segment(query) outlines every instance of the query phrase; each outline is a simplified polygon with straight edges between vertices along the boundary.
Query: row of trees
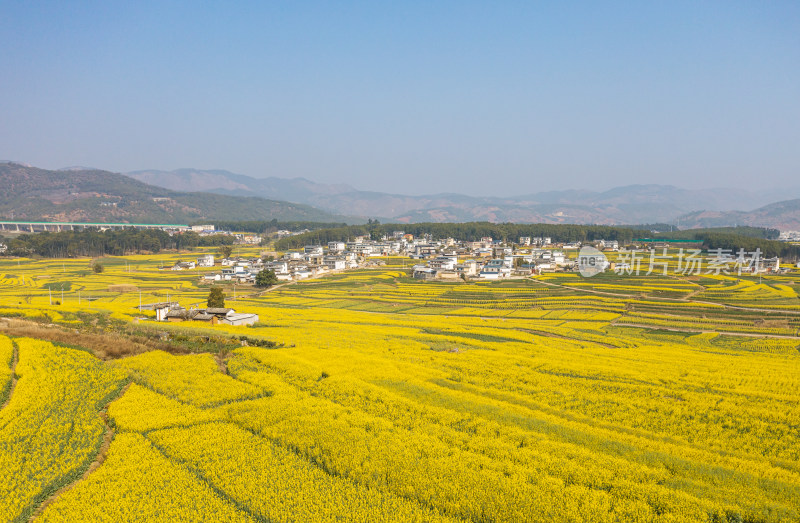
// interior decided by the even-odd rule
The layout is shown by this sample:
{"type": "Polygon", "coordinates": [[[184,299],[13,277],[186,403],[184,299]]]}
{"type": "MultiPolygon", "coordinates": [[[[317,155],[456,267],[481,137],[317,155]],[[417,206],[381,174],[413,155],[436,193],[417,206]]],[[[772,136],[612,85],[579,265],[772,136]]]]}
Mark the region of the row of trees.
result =
{"type": "Polygon", "coordinates": [[[325,223],[321,222],[297,221],[278,221],[276,218],[271,220],[229,221],[214,220],[204,223],[211,223],[219,230],[265,234],[275,232],[279,230],[298,231],[307,229],[312,230],[327,228],[345,227],[347,224],[340,222],[325,223]]]}
{"type": "Polygon", "coordinates": [[[705,232],[695,233],[695,239],[703,241],[703,244],[706,249],[729,249],[735,253],[742,249],[748,252],[755,252],[758,248],[765,257],[778,257],[790,261],[795,261],[800,259],[800,246],[794,245],[787,243],[752,237],[725,233],[705,232]]]}
{"type": "Polygon", "coordinates": [[[418,237],[429,233],[435,238],[443,238],[450,237],[467,241],[476,241],[483,237],[490,237],[516,243],[520,237],[549,237],[556,242],[590,241],[604,239],[626,242],[641,234],[641,232],[625,227],[594,225],[552,224],[523,224],[505,223],[499,224],[487,222],[393,224],[379,224],[376,220],[366,225],[351,226],[323,229],[279,240],[276,244],[276,249],[281,250],[300,247],[313,243],[323,244],[332,241],[346,241],[355,237],[368,235],[376,240],[395,231],[400,230],[418,237]]]}
{"type": "MultiPolygon", "coordinates": [[[[650,230],[655,230],[660,232],[656,237],[676,239],[697,239],[697,234],[723,234],[764,239],[773,240],[777,240],[780,235],[779,229],[747,226],[724,227],[696,229],[674,230],[674,226],[658,227],[664,224],[656,224],[650,230]]],[[[642,226],[643,229],[651,226],[642,226]]],[[[639,226],[634,227],[639,229],[639,226]]]]}
{"type": "Polygon", "coordinates": [[[165,249],[186,249],[199,246],[231,245],[234,241],[233,237],[225,235],[201,236],[193,232],[185,232],[171,235],[164,231],[156,229],[121,229],[101,231],[97,229],[87,229],[76,231],[49,232],[25,234],[7,241],[7,255],[28,256],[35,255],[54,258],[75,257],[83,256],[92,257],[138,253],[156,253],[165,249]]]}

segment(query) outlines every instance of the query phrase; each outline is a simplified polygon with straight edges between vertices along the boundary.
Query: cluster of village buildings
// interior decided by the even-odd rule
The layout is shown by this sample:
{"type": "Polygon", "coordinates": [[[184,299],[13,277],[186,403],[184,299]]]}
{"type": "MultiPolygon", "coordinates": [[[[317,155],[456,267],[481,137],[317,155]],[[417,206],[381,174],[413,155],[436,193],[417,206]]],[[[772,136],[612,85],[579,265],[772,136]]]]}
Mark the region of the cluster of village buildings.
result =
{"type": "Polygon", "coordinates": [[[779,235],[779,241],[792,242],[800,242],[800,231],[790,230],[788,231],[781,231],[779,235]]]}
{"type": "Polygon", "coordinates": [[[262,241],[262,237],[260,235],[253,233],[238,233],[226,231],[217,231],[214,225],[210,224],[205,225],[192,225],[183,230],[189,230],[196,233],[201,236],[218,235],[220,234],[232,236],[235,243],[249,245],[260,245],[262,241]]]}
{"type": "MultiPolygon", "coordinates": [[[[222,259],[218,270],[214,272],[206,272],[200,277],[205,281],[211,283],[217,282],[254,283],[259,272],[263,270],[272,270],[279,281],[284,282],[301,280],[353,268],[372,265],[376,263],[349,253],[337,254],[327,253],[320,247],[315,249],[308,248],[301,252],[290,252],[280,259],[266,260],[259,257],[251,258],[238,257],[222,259]]],[[[188,270],[200,268],[215,268],[215,259],[213,255],[203,255],[195,261],[179,262],[173,266],[171,270],[188,270]]]]}
{"type": "MultiPolygon", "coordinates": [[[[570,259],[564,251],[580,249],[581,243],[553,244],[550,237],[520,237],[517,244],[511,244],[485,236],[479,241],[459,242],[449,239],[439,242],[429,242],[425,245],[417,245],[411,256],[426,261],[413,266],[412,277],[419,279],[481,279],[490,280],[517,277],[524,277],[541,272],[571,270],[574,265],[574,259],[570,259]]],[[[601,241],[596,243],[602,248],[610,250],[619,250],[618,241],[601,241]]]]}
{"type": "MultiPolygon", "coordinates": [[[[521,237],[515,246],[487,237],[477,241],[458,241],[454,239],[435,240],[428,235],[420,238],[398,231],[377,241],[365,236],[355,238],[351,241],[332,241],[324,245],[307,245],[301,250],[288,251],[280,259],[242,258],[222,259],[219,271],[202,274],[202,278],[207,282],[230,281],[241,283],[254,283],[258,273],[264,269],[274,271],[279,281],[293,281],[316,277],[335,272],[384,263],[370,258],[389,256],[405,256],[421,262],[411,267],[413,277],[423,279],[444,279],[473,278],[494,279],[529,275],[535,272],[565,270],[573,265],[574,260],[569,260],[563,251],[580,248],[580,244],[553,244],[549,237],[521,237]]],[[[172,270],[181,270],[215,267],[214,255],[205,255],[194,261],[177,263],[172,270]]],[[[619,249],[617,241],[596,242],[601,248],[619,249]]]]}
{"type": "MultiPolygon", "coordinates": [[[[568,271],[575,270],[577,257],[567,253],[577,251],[584,245],[579,242],[569,243],[553,243],[550,237],[519,237],[517,244],[485,237],[477,241],[460,241],[450,238],[437,240],[428,235],[417,238],[402,231],[397,231],[376,241],[364,236],[355,238],[351,241],[332,241],[324,245],[307,245],[301,250],[289,251],[278,259],[244,258],[223,259],[218,271],[203,274],[202,278],[209,283],[227,281],[238,283],[254,283],[258,273],[264,269],[274,271],[279,281],[286,282],[312,278],[349,269],[379,265],[385,262],[372,258],[390,256],[406,256],[418,262],[410,267],[413,278],[428,280],[482,279],[487,280],[528,276],[545,272],[568,271]]],[[[205,255],[192,262],[180,262],[174,266],[174,270],[216,267],[213,255],[205,255]]],[[[614,240],[598,240],[589,243],[601,251],[620,251],[619,241],[614,240]]],[[[764,271],[779,270],[779,259],[762,260],[760,267],[764,271]]],[[[646,244],[647,248],[668,247],[668,244],[646,244]]],[[[613,264],[608,264],[603,268],[614,270],[613,264]]],[[[618,264],[617,269],[625,269],[624,264],[618,264]]]]}

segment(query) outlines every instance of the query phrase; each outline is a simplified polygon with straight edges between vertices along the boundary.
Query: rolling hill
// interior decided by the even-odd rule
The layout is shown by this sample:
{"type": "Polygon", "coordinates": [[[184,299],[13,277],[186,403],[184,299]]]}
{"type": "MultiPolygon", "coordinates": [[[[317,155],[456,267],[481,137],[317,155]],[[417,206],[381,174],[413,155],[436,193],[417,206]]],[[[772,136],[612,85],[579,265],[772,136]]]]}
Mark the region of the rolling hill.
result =
{"type": "Polygon", "coordinates": [[[148,223],[187,223],[199,220],[223,219],[228,220],[262,220],[345,221],[342,217],[305,205],[261,198],[256,196],[242,197],[221,194],[175,191],[146,184],[123,175],[102,170],[75,168],[57,171],[43,169],[16,163],[0,163],[0,182],[4,188],[0,198],[0,215],[10,219],[57,221],[135,222],[148,223]]]}
{"type": "Polygon", "coordinates": [[[800,230],[800,199],[793,199],[773,203],[763,206],[751,211],[705,211],[690,213],[679,217],[676,221],[678,226],[685,228],[725,227],[740,225],[775,228],[781,230],[800,230]]]}

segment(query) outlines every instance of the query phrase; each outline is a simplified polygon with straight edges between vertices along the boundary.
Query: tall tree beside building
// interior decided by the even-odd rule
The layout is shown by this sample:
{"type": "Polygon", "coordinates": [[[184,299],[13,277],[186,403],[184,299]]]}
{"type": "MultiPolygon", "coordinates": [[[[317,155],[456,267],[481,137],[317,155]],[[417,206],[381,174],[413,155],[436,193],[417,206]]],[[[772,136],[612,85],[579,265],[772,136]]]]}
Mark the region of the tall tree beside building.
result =
{"type": "Polygon", "coordinates": [[[225,295],[222,288],[214,286],[216,287],[211,287],[207,302],[207,307],[212,308],[225,308],[225,295]]]}
{"type": "Polygon", "coordinates": [[[233,251],[233,247],[230,245],[222,245],[219,250],[220,256],[224,259],[230,258],[231,255],[233,251]]]}
{"type": "Polygon", "coordinates": [[[278,283],[278,279],[273,269],[262,269],[256,276],[255,281],[255,285],[258,287],[267,288],[272,286],[278,283]]]}

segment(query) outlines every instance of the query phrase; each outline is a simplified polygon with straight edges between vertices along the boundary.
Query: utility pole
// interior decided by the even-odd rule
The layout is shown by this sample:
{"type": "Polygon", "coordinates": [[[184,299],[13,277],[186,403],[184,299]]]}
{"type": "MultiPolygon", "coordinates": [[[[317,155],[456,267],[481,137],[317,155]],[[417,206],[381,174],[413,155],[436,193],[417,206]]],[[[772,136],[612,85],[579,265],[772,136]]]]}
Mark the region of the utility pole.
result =
{"type": "Polygon", "coordinates": [[[51,289],[52,288],[48,287],[49,297],[49,302],[52,307],[52,294],[51,289]]]}

